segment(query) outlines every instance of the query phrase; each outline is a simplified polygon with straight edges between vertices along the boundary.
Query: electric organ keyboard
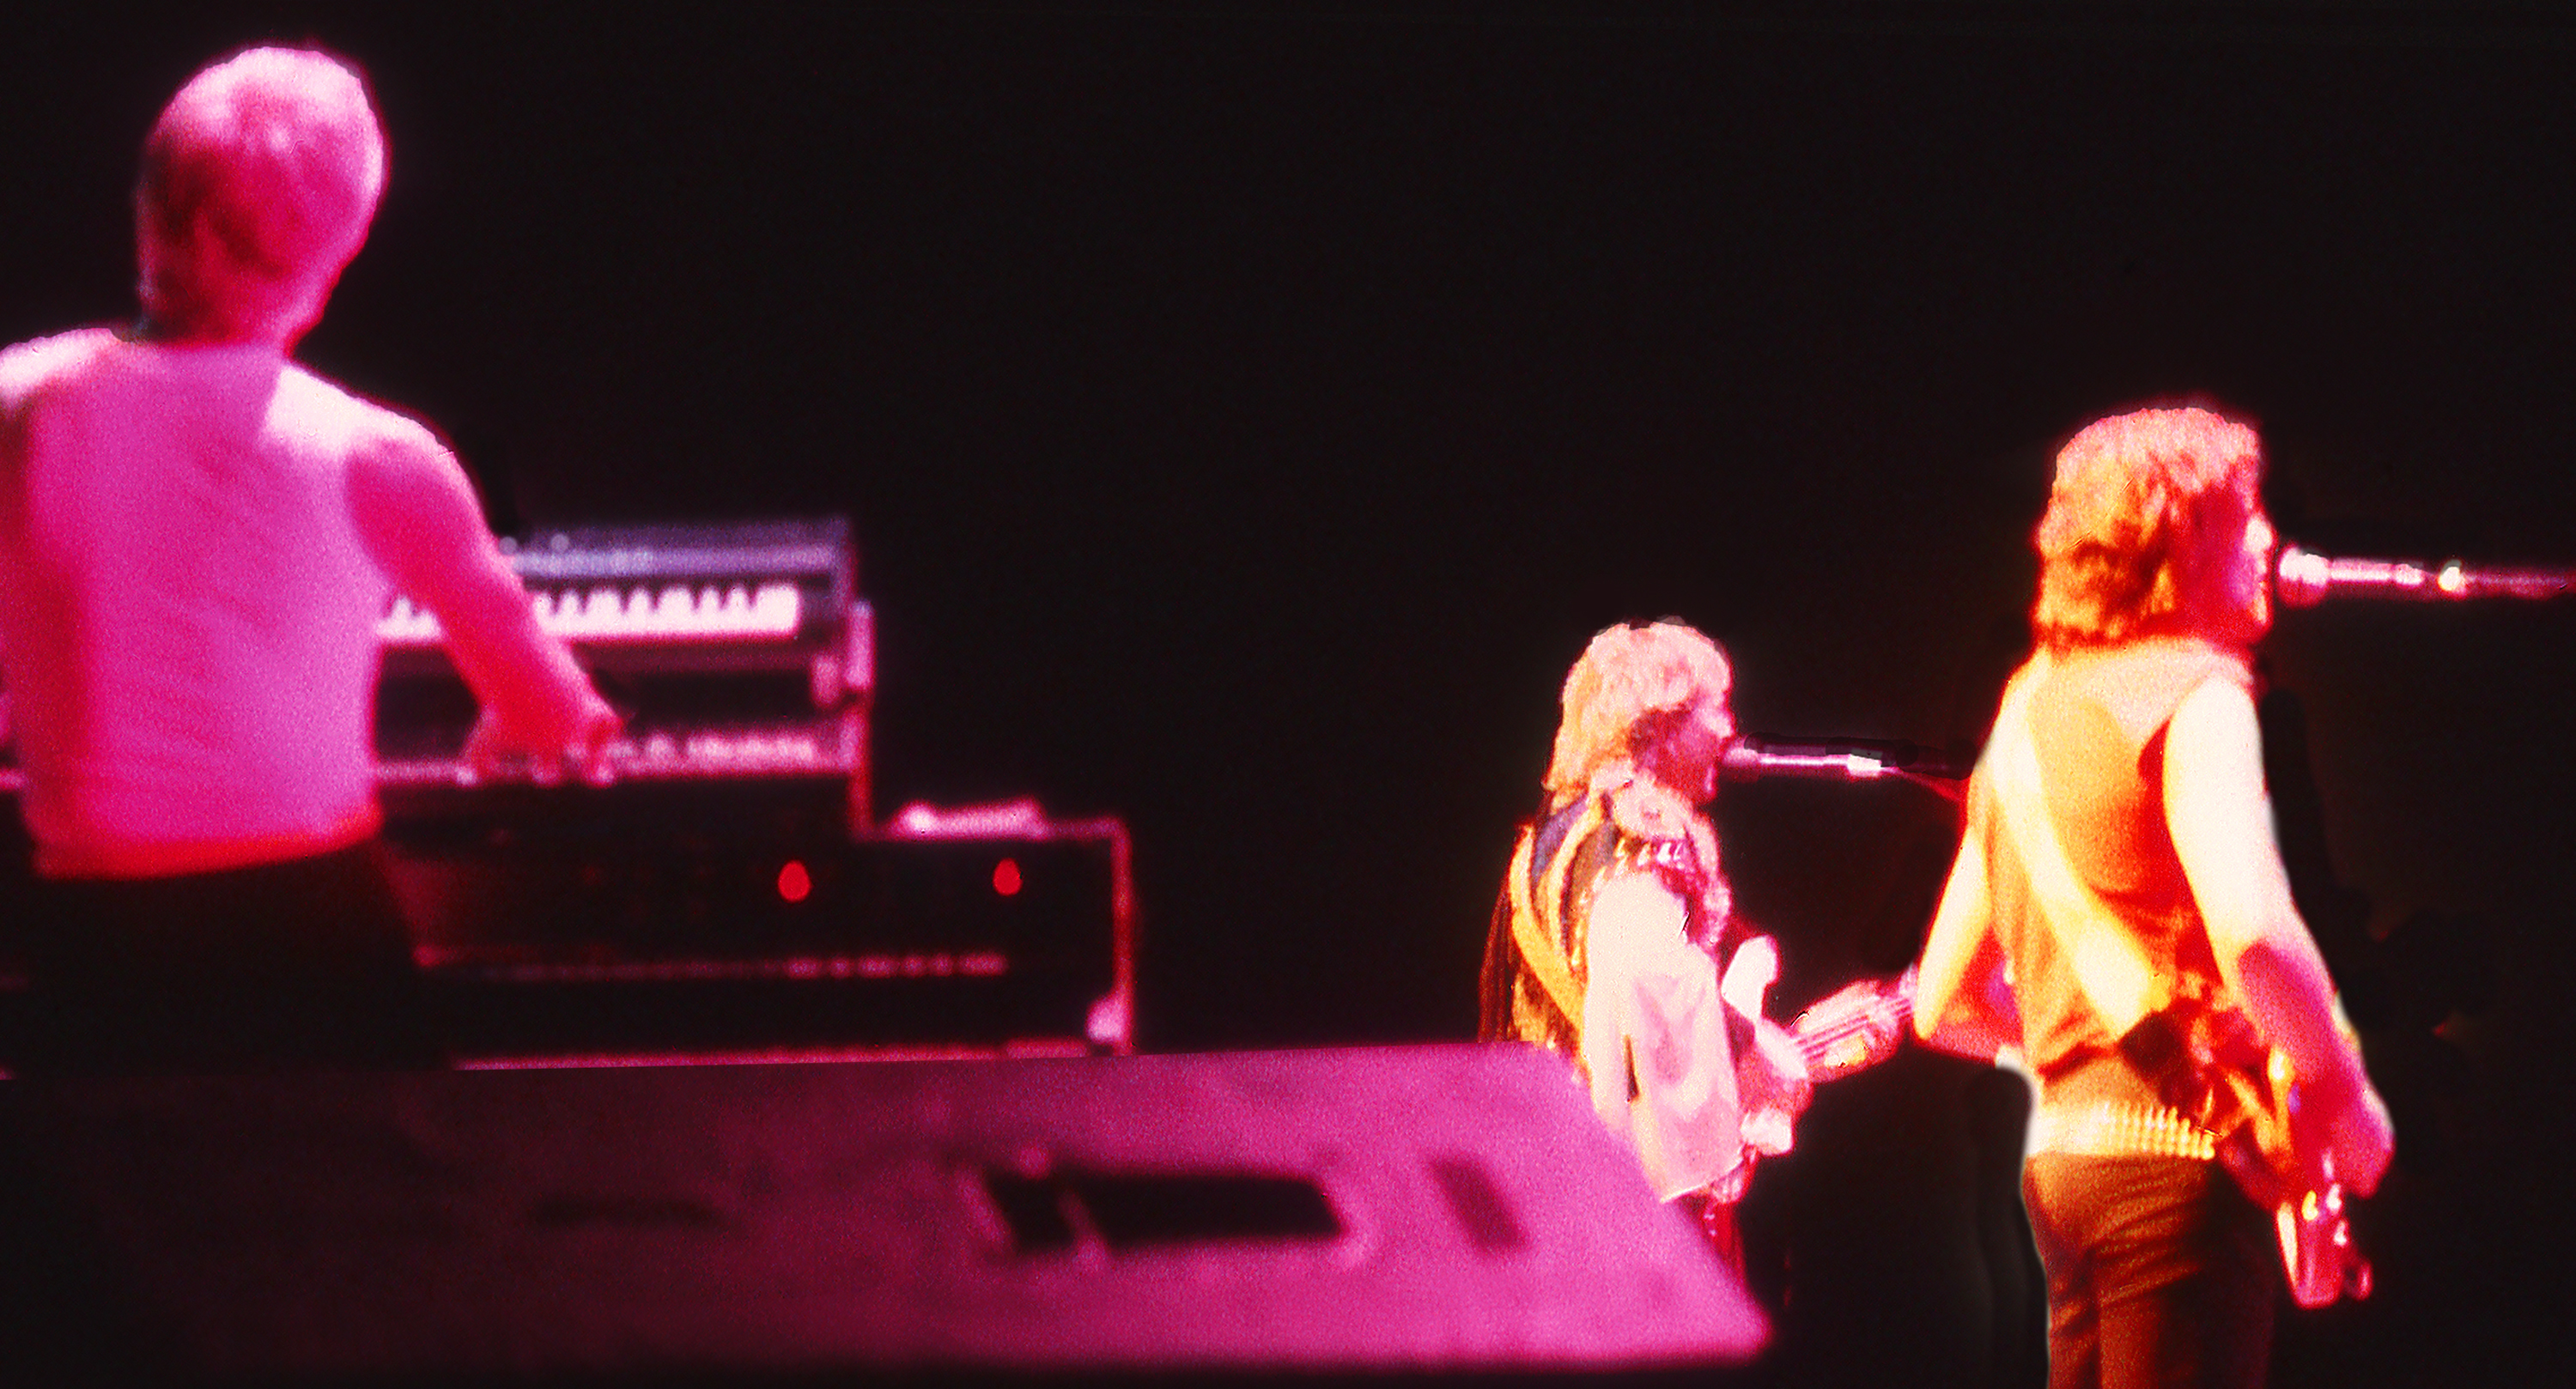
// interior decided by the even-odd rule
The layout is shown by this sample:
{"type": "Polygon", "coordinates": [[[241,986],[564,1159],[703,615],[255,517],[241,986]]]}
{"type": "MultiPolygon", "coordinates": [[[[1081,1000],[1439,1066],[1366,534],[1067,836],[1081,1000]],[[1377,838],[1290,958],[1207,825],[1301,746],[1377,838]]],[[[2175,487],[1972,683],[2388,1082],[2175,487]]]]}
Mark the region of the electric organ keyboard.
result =
{"type": "MultiPolygon", "coordinates": [[[[672,780],[807,777],[843,781],[852,820],[863,826],[867,816],[867,719],[872,688],[871,611],[854,593],[854,556],[845,518],[813,520],[572,528],[502,542],[544,628],[562,637],[628,725],[603,762],[612,779],[672,780]]],[[[446,655],[435,615],[398,596],[378,626],[383,653],[375,716],[380,785],[397,819],[411,800],[443,793],[476,795],[478,783],[458,761],[476,706],[446,655]]]]}
{"type": "MultiPolygon", "coordinates": [[[[855,559],[846,517],[797,520],[567,528],[500,542],[529,592],[541,625],[564,639],[627,724],[603,761],[612,781],[806,777],[846,782],[848,811],[859,828],[867,822],[867,725],[873,685],[871,609],[855,595],[855,559]]],[[[377,627],[382,652],[374,721],[378,782],[398,817],[405,802],[444,790],[470,794],[496,779],[471,776],[459,758],[477,707],[445,651],[437,618],[405,596],[395,596],[377,627]]],[[[0,795],[15,795],[19,774],[0,736],[0,795]]]]}
{"type": "MultiPolygon", "coordinates": [[[[567,641],[749,641],[794,637],[800,625],[801,596],[792,582],[764,582],[757,586],[708,584],[694,589],[683,583],[668,584],[656,595],[650,582],[623,587],[607,584],[535,589],[531,596],[540,626],[567,641]]],[[[435,615],[398,595],[377,630],[385,647],[436,646],[444,637],[435,615]]]]}
{"type": "Polygon", "coordinates": [[[873,684],[870,609],[853,594],[854,559],[845,520],[588,529],[527,536],[508,548],[541,623],[562,636],[627,725],[608,751],[605,781],[539,785],[508,776],[474,780],[457,761],[476,708],[437,640],[434,618],[398,600],[385,615],[377,708],[378,782],[390,868],[452,1048],[468,1058],[729,1053],[783,1047],[1081,1049],[1126,1046],[1132,981],[1126,831],[1114,821],[1048,823],[1031,805],[998,824],[908,816],[880,831],[869,816],[867,738],[873,684]]]}

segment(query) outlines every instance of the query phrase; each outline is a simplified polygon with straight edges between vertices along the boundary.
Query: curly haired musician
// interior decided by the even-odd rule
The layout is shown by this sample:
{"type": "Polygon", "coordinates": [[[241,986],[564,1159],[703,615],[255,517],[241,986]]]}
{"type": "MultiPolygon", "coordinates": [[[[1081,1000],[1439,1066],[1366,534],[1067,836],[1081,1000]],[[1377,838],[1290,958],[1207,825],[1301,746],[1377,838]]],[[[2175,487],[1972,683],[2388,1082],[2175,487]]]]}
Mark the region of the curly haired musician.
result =
{"type": "Polygon", "coordinates": [[[0,650],[26,782],[23,806],[43,887],[30,929],[32,1035],[23,1064],[36,1069],[217,1069],[431,1062],[407,937],[377,856],[369,729],[378,621],[395,586],[439,612],[457,662],[485,709],[469,755],[478,762],[587,756],[618,724],[561,644],[538,628],[460,466],[425,425],[348,393],[290,359],[365,237],[384,185],[384,136],[359,75],[316,52],[259,48],[199,72],[164,109],[145,146],[135,203],[142,317],[130,330],[86,329],[21,344],[0,355],[0,650]]]}
{"type": "Polygon", "coordinates": [[[2289,1137],[2310,1172],[2367,1194],[2389,1160],[2392,1136],[2320,957],[2290,898],[2263,787],[2249,650],[2269,627],[2268,578],[2274,535],[2258,499],[2261,447],[2252,429],[2202,409],[2149,409],[2096,421],[2064,445],[2036,544],[2043,564],[2033,616],[2038,648],[2012,680],[1970,793],[1965,835],[1921,960],[1915,1027],[1932,1044],[1975,1057],[2019,1052],[2040,1086],[2023,1189],[2048,1281],[2053,1385],[2254,1385],[2263,1381],[2281,1272],[2269,1219],[2214,1157],[2223,1146],[2171,1104],[2173,1049],[2147,1046],[2182,999],[2227,1000],[2294,1072],[2303,1102],[2289,1137]]]}
{"type": "Polygon", "coordinates": [[[1481,1036],[1548,1046],[1578,1063],[1599,1118],[1634,1147],[1659,1198],[1695,1198],[1714,1240],[1734,1254],[1731,1209],[1753,1152],[1783,1150],[1808,1083],[1796,1050],[1777,1027],[1758,1019],[1760,989],[1769,983],[1769,941],[1745,951],[1747,932],[1732,912],[1713,827],[1699,807],[1715,795],[1718,768],[1733,727],[1727,700],[1732,675],[1716,644],[1685,624],[1611,626],[1595,636],[1565,681],[1543,812],[1522,831],[1493,920],[1483,967],[1481,1036]],[[1746,969],[1721,982],[1719,960],[1740,957],[1746,969]]]}

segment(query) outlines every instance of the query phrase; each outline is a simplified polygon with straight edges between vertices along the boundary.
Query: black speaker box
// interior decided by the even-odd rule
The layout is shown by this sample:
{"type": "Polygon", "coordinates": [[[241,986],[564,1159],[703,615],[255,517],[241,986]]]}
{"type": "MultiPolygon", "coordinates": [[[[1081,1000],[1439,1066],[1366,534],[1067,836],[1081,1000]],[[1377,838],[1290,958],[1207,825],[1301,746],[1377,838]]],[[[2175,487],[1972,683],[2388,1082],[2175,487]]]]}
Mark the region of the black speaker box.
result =
{"type": "MultiPolygon", "coordinates": [[[[1032,1052],[1126,1051],[1132,1002],[1132,918],[1124,829],[1114,819],[1055,824],[1010,837],[905,838],[759,832],[761,817],[746,804],[733,829],[693,825],[672,813],[645,824],[567,815],[544,833],[509,833],[506,822],[441,839],[414,823],[388,835],[393,880],[415,931],[443,1036],[457,1057],[682,1055],[807,1049],[1032,1052]]],[[[709,795],[689,812],[721,820],[723,801],[709,795]]]]}
{"type": "Polygon", "coordinates": [[[1652,1199],[1633,1158],[1600,1128],[1562,1061],[1522,1047],[1435,1047],[1209,1055],[0,1084],[0,1362],[45,1380],[253,1384],[605,1383],[1199,1379],[1691,1376],[1744,1362],[1764,1341],[1764,1320],[1689,1222],[1652,1199]]]}

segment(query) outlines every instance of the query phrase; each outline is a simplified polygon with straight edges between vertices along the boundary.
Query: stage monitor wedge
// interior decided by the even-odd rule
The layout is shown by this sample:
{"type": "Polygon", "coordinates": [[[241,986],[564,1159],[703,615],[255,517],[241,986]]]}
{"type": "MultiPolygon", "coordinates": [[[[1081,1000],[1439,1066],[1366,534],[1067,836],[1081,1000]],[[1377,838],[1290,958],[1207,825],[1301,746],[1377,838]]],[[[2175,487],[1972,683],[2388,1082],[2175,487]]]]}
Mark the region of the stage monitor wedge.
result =
{"type": "Polygon", "coordinates": [[[1153,1379],[1356,1373],[1401,1377],[1697,1369],[1741,1363],[1763,1343],[1764,1320],[1688,1221],[1652,1199],[1632,1157],[1599,1127],[1562,1060],[1518,1046],[1456,1046],[1207,1055],[0,1084],[0,1235],[64,1279],[12,1276],[40,1297],[0,1319],[7,1349],[178,1383],[833,1382],[894,1378],[1153,1379]]]}

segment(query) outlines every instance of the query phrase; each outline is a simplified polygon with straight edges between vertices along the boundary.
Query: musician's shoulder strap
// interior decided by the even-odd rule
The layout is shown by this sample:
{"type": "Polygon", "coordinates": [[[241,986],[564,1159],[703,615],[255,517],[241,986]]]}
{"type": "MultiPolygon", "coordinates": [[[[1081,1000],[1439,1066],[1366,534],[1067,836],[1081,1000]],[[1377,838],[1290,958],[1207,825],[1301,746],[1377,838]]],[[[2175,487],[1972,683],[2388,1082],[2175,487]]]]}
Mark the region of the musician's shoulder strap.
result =
{"type": "Polygon", "coordinates": [[[2050,658],[2044,650],[2008,683],[1989,745],[1987,761],[2003,826],[2018,850],[2042,924],[2056,937],[2080,990],[2115,1038],[2125,1034],[2158,1006],[2160,985],[2156,974],[2110,910],[2074,872],[2047,806],[2030,712],[2034,691],[2050,671],[2050,658]]]}
{"type": "Polygon", "coordinates": [[[1579,1027],[1582,1016],[1583,987],[1576,979],[1554,921],[1562,909],[1567,872],[1577,853],[1571,852],[1598,828],[1604,816],[1597,798],[1590,798],[1549,862],[1534,875],[1536,853],[1543,821],[1523,833],[1508,874],[1512,936],[1526,967],[1558,1010],[1579,1027]],[[1553,908],[1542,916],[1541,903],[1553,908]]]}

